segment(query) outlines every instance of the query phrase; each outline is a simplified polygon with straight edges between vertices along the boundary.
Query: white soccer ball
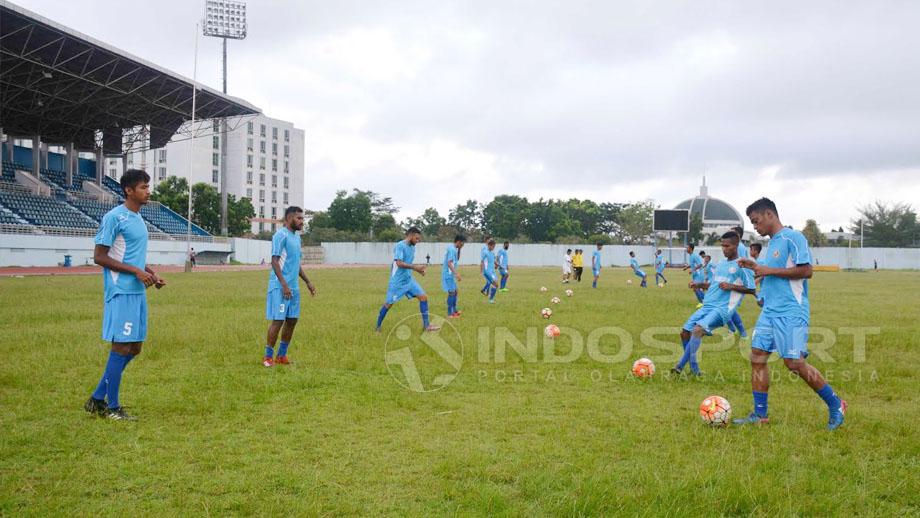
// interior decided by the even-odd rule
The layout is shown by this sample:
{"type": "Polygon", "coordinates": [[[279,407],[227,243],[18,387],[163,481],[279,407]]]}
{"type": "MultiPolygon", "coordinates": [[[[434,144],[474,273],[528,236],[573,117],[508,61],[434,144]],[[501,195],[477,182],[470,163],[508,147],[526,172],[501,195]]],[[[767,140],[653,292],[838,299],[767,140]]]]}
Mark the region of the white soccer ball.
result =
{"type": "Polygon", "coordinates": [[[566,296],[570,297],[573,296],[574,292],[573,290],[569,289],[568,288],[565,292],[566,296]]]}
{"type": "Polygon", "coordinates": [[[658,287],[660,288],[664,288],[665,284],[664,286],[664,283],[658,283],[658,287]]]}
{"type": "Polygon", "coordinates": [[[541,311],[541,316],[545,319],[547,319],[551,317],[553,312],[550,308],[543,308],[541,311]]]}
{"type": "Polygon", "coordinates": [[[634,282],[630,279],[627,280],[627,285],[630,285],[630,287],[633,283],[634,282]]]}
{"type": "Polygon", "coordinates": [[[553,297],[550,302],[553,304],[557,304],[561,302],[561,299],[557,297],[553,297]]]}
{"type": "Polygon", "coordinates": [[[703,422],[711,426],[717,427],[726,426],[729,422],[731,415],[731,406],[727,400],[721,396],[713,395],[704,399],[700,405],[700,415],[703,422]]]}
{"type": "Polygon", "coordinates": [[[540,288],[540,292],[543,292],[544,293],[548,291],[547,286],[546,288],[545,286],[540,288]]]}
{"type": "Polygon", "coordinates": [[[551,324],[545,327],[544,332],[545,336],[552,338],[558,337],[561,333],[560,328],[554,324],[551,324]]]}

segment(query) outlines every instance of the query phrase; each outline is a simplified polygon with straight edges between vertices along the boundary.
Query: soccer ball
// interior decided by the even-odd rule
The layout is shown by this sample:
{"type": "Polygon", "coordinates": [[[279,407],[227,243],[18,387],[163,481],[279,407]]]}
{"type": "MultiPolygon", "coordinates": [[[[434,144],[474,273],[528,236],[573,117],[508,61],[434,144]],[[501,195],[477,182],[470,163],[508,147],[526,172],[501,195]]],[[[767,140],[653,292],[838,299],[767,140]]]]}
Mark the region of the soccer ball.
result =
{"type": "Polygon", "coordinates": [[[553,338],[558,337],[561,333],[560,328],[554,324],[547,325],[544,330],[545,337],[553,338]]]}
{"type": "Polygon", "coordinates": [[[714,427],[725,426],[728,424],[731,414],[731,405],[726,399],[720,396],[714,395],[704,399],[700,405],[700,416],[704,423],[714,427]]]}
{"type": "Polygon", "coordinates": [[[552,310],[549,308],[543,308],[541,311],[541,316],[545,319],[549,319],[552,315],[552,310]]]}
{"type": "Polygon", "coordinates": [[[561,302],[561,301],[562,300],[557,297],[553,297],[550,302],[554,304],[557,304],[561,302]]]}
{"type": "Polygon", "coordinates": [[[630,285],[630,287],[633,283],[634,282],[630,279],[627,280],[627,285],[630,285]]]}
{"type": "Polygon", "coordinates": [[[545,286],[540,288],[540,292],[543,292],[544,293],[548,291],[548,290],[545,286]]]}
{"type": "Polygon", "coordinates": [[[573,296],[574,292],[573,290],[569,289],[568,288],[565,292],[566,296],[570,297],[573,296]]]}
{"type": "Polygon", "coordinates": [[[640,358],[633,363],[632,370],[633,375],[639,378],[648,378],[655,374],[655,365],[649,358],[640,358]]]}
{"type": "Polygon", "coordinates": [[[664,288],[665,285],[662,283],[658,283],[658,287],[660,288],[664,288]]]}

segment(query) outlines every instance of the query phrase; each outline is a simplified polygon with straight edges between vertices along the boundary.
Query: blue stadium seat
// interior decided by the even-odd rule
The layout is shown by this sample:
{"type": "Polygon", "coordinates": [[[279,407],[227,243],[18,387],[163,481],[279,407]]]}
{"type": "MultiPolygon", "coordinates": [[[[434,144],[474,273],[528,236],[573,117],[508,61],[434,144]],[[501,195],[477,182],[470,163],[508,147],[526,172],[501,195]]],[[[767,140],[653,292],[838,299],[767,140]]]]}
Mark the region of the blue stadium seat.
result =
{"type": "Polygon", "coordinates": [[[0,204],[31,224],[39,226],[90,229],[96,228],[98,224],[88,217],[64,202],[50,198],[28,194],[0,191],[0,204]]]}

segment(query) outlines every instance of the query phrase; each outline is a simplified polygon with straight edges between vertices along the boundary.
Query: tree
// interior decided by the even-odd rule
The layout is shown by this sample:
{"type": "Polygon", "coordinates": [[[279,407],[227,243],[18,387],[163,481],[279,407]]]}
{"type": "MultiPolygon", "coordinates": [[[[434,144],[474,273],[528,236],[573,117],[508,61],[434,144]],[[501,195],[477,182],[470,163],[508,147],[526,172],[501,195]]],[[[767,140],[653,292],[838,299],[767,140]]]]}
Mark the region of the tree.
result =
{"type": "Polygon", "coordinates": [[[216,188],[206,183],[198,183],[192,186],[193,195],[192,200],[192,206],[193,212],[192,221],[199,226],[211,233],[220,233],[220,194],[216,188]]]}
{"type": "Polygon", "coordinates": [[[624,206],[623,204],[606,202],[599,205],[600,215],[600,219],[598,225],[598,229],[599,233],[608,234],[613,234],[619,232],[619,216],[624,206]]]}
{"type": "Polygon", "coordinates": [[[601,232],[601,223],[603,215],[601,208],[598,204],[590,200],[585,200],[571,199],[564,202],[562,206],[569,218],[578,223],[581,229],[580,235],[583,237],[601,232]]]}
{"type": "Polygon", "coordinates": [[[336,229],[366,234],[370,231],[373,220],[371,205],[371,199],[363,192],[359,191],[348,195],[347,191],[340,190],[326,211],[336,229]]]}
{"type": "Polygon", "coordinates": [[[917,215],[910,204],[902,203],[896,203],[890,206],[880,201],[876,202],[858,209],[860,214],[858,219],[851,221],[851,231],[858,236],[861,230],[861,221],[865,245],[879,247],[902,247],[917,246],[920,242],[920,225],[917,220],[917,215]]]}
{"type": "Polygon", "coordinates": [[[639,244],[644,242],[652,232],[652,219],[655,206],[652,202],[638,202],[624,206],[620,213],[619,218],[620,236],[625,244],[639,244]]]}
{"type": "Polygon", "coordinates": [[[455,208],[450,210],[448,216],[448,224],[454,227],[463,233],[469,233],[481,227],[482,219],[482,208],[478,202],[474,200],[467,200],[465,203],[457,205],[455,208]]]}
{"type": "Polygon", "coordinates": [[[441,216],[435,208],[428,207],[419,218],[410,218],[406,220],[407,226],[416,226],[422,231],[424,235],[431,236],[436,236],[442,225],[446,225],[446,219],[441,216]]]}
{"type": "Polygon", "coordinates": [[[238,200],[232,194],[228,196],[228,231],[230,236],[240,236],[250,232],[251,226],[251,219],[255,217],[255,210],[249,198],[243,197],[238,200]]]}
{"type": "Polygon", "coordinates": [[[689,226],[689,232],[686,233],[688,243],[699,243],[703,241],[703,222],[699,213],[692,215],[689,226]]]}
{"type": "Polygon", "coordinates": [[[562,208],[561,203],[551,199],[546,201],[541,198],[539,201],[533,202],[529,205],[524,222],[524,233],[534,242],[554,242],[558,237],[576,234],[580,234],[580,226],[568,216],[562,208]]]}
{"type": "Polygon", "coordinates": [[[186,179],[174,176],[169,176],[158,184],[150,197],[150,201],[156,201],[164,205],[180,215],[187,218],[188,194],[188,183],[186,179]]]}
{"type": "Polygon", "coordinates": [[[526,198],[514,195],[499,195],[482,208],[482,224],[484,231],[493,236],[511,239],[523,233],[525,216],[530,205],[526,198]]]}
{"type": "Polygon", "coordinates": [[[827,241],[826,236],[821,231],[817,223],[814,219],[808,219],[802,231],[810,247],[818,247],[826,245],[827,241]]]}
{"type": "Polygon", "coordinates": [[[391,214],[383,214],[375,219],[373,223],[372,230],[374,236],[379,239],[380,234],[387,230],[393,230],[399,232],[395,219],[391,214]]]}
{"type": "Polygon", "coordinates": [[[308,227],[311,232],[314,230],[322,228],[334,228],[333,222],[331,218],[325,211],[319,211],[314,214],[310,221],[308,227]]]}

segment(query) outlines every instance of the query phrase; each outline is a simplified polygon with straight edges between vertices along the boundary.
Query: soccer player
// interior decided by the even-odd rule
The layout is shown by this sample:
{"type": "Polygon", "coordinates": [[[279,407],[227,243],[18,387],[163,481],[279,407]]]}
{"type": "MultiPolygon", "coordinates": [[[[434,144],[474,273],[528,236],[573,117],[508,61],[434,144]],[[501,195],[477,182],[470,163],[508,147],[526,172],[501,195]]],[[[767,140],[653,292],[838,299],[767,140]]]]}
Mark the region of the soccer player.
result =
{"type": "MultiPolygon", "coordinates": [[[[759,243],[752,243],[750,246],[750,258],[754,259],[757,263],[763,264],[763,261],[760,256],[762,251],[762,245],[759,243]]],[[[762,307],[764,303],[762,293],[758,293],[756,297],[758,305],[762,307]]],[[[758,289],[760,288],[762,277],[755,277],[755,283],[758,289]]]]}
{"type": "Polygon", "coordinates": [[[297,232],[303,230],[304,220],[303,208],[291,205],[285,210],[283,226],[274,233],[272,240],[271,265],[266,301],[266,319],[270,322],[268,327],[263,366],[270,367],[276,364],[289,365],[287,353],[300,312],[300,294],[298,277],[305,282],[311,296],[315,296],[315,287],[308,278],[301,264],[301,240],[297,232]],[[280,333],[280,340],[277,357],[274,357],[274,348],[280,333]]]}
{"type": "Polygon", "coordinates": [[[455,237],[453,246],[449,247],[446,252],[442,272],[442,289],[448,293],[447,300],[447,313],[449,318],[460,318],[461,312],[457,309],[458,291],[457,282],[461,281],[461,277],[458,270],[460,252],[465,243],[466,239],[463,235],[458,234],[455,237]]]}
{"type": "Polygon", "coordinates": [[[94,262],[103,267],[104,297],[102,339],[111,343],[111,348],[103,374],[96,388],[83,407],[87,412],[114,420],[137,420],[134,416],[127,414],[119,401],[119,390],[123,372],[129,363],[140,353],[147,330],[147,313],[146,288],[153,286],[159,289],[166,285],[146,264],[148,233],[146,225],[139,211],[149,200],[149,175],[143,170],[128,169],[119,180],[126,200],[105,214],[94,240],[94,262]]]}
{"type": "Polygon", "coordinates": [[[575,249],[573,259],[573,264],[575,280],[580,283],[583,271],[583,251],[580,249],[575,249]]]}
{"type": "Polygon", "coordinates": [[[756,276],[763,278],[761,288],[765,303],[755,327],[751,348],[752,388],[755,409],[748,417],[734,420],[735,424],[767,423],[768,418],[769,369],[766,363],[771,353],[776,352],[781,356],[786,367],[804,380],[827,404],[829,415],[827,428],[833,431],[843,424],[848,403],[837,396],[818,370],[807,362],[807,347],[810,312],[808,279],[812,276],[812,259],[807,241],[801,232],[782,226],[775,203],[767,198],[761,198],[747,207],[746,213],[758,234],[770,237],[764,255],[764,263],[759,263],[749,258],[740,260],[738,265],[752,270],[756,276]]]}
{"type": "Polygon", "coordinates": [[[667,280],[663,274],[664,271],[667,265],[667,263],[662,254],[662,252],[660,249],[656,251],[655,258],[655,264],[656,276],[655,280],[657,285],[659,282],[659,277],[663,282],[663,284],[667,284],[667,280]]]}
{"type": "Polygon", "coordinates": [[[726,260],[719,262],[715,267],[710,280],[698,284],[698,288],[706,291],[702,308],[698,309],[686,322],[681,331],[681,336],[684,352],[680,360],[670,372],[679,375],[688,363],[693,374],[699,376],[700,372],[696,357],[696,353],[701,344],[702,336],[711,332],[726,323],[745,294],[754,294],[754,281],[752,271],[738,265],[737,247],[739,240],[735,232],[728,232],[722,235],[722,250],[726,260]]]}
{"type": "Polygon", "coordinates": [[[689,255],[689,264],[682,269],[685,270],[690,269],[691,281],[690,285],[698,301],[698,308],[702,307],[703,298],[703,291],[692,287],[696,284],[700,284],[704,281],[702,268],[703,266],[702,258],[694,253],[695,245],[691,243],[686,246],[686,251],[689,255]]]}
{"type": "Polygon", "coordinates": [[[421,231],[416,227],[410,227],[406,232],[406,237],[397,243],[394,249],[394,257],[385,301],[379,312],[375,331],[380,332],[382,323],[389,309],[402,297],[418,299],[424,331],[433,332],[440,330],[440,326],[430,324],[429,317],[428,299],[423,289],[413,277],[411,272],[417,272],[424,277],[427,269],[426,265],[413,265],[416,244],[421,241],[421,231]]]}
{"type": "Polygon", "coordinates": [[[633,270],[634,274],[641,278],[641,282],[640,286],[646,289],[647,285],[647,276],[645,272],[641,270],[637,261],[635,258],[635,254],[633,250],[629,252],[630,260],[629,265],[633,270]]]}
{"type": "Polygon", "coordinates": [[[480,263],[481,272],[487,283],[486,288],[488,291],[490,304],[494,304],[494,299],[498,288],[498,284],[495,278],[495,274],[496,260],[494,250],[496,243],[491,237],[486,244],[485,256],[480,263]]]}
{"type": "MultiPolygon", "coordinates": [[[[741,338],[746,338],[747,336],[746,330],[738,310],[740,307],[740,303],[739,306],[732,315],[730,321],[726,324],[729,331],[733,333],[738,332],[741,338]]],[[[743,228],[740,226],[736,226],[732,229],[739,237],[738,256],[742,259],[750,257],[749,255],[748,248],[743,241],[743,228]]]]}
{"type": "MultiPolygon", "coordinates": [[[[482,264],[485,260],[488,252],[488,242],[493,239],[487,234],[484,239],[480,254],[480,259],[481,273],[482,271],[482,264]]],[[[488,294],[491,283],[489,279],[487,279],[482,289],[480,290],[483,295],[487,295],[488,294]]]]}
{"type": "Polygon", "coordinates": [[[562,283],[569,283],[569,280],[572,274],[573,263],[572,260],[572,249],[567,249],[566,253],[563,258],[562,273],[562,283]]]}
{"type": "Polygon", "coordinates": [[[509,275],[508,251],[510,247],[510,241],[505,241],[502,248],[498,251],[497,255],[498,271],[500,275],[500,291],[507,292],[508,290],[506,286],[509,275]]]}
{"type": "Polygon", "coordinates": [[[592,255],[592,267],[593,279],[592,288],[596,288],[598,280],[601,270],[601,252],[603,245],[601,242],[596,242],[596,249],[592,255]]]}
{"type": "Polygon", "coordinates": [[[703,259],[703,274],[704,282],[708,283],[712,276],[713,272],[714,264],[710,261],[712,260],[712,256],[702,251],[701,250],[700,255],[703,259]]]}

